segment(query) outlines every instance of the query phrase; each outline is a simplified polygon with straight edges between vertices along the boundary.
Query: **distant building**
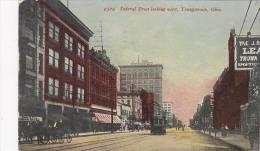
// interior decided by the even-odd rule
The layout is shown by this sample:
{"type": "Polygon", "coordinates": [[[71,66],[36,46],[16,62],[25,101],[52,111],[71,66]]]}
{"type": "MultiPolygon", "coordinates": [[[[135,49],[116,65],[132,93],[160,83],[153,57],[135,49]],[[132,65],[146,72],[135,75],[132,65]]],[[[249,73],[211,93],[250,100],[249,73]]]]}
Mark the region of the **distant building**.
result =
{"type": "Polygon", "coordinates": [[[140,93],[140,97],[142,101],[142,121],[143,123],[147,123],[151,125],[153,124],[154,120],[154,97],[153,93],[149,92],[148,92],[145,90],[141,90],[140,93]]]}
{"type": "Polygon", "coordinates": [[[132,92],[134,93],[128,92],[118,92],[117,99],[117,112],[120,117],[121,117],[122,125],[124,127],[128,127],[128,129],[131,124],[137,124],[137,123],[141,124],[142,118],[142,103],[139,92],[132,92]]]}
{"type": "Polygon", "coordinates": [[[129,65],[123,65],[119,66],[120,70],[120,91],[125,91],[130,92],[133,88],[134,92],[143,89],[154,94],[154,98],[155,104],[154,108],[155,110],[155,114],[160,114],[160,109],[162,101],[162,74],[163,66],[160,64],[151,64],[153,63],[143,61],[142,63],[138,63],[129,65]]]}
{"type": "Polygon", "coordinates": [[[162,108],[164,112],[166,117],[166,121],[168,126],[173,126],[173,103],[171,102],[162,102],[162,108]]]}
{"type": "Polygon", "coordinates": [[[214,103],[213,118],[213,122],[214,128],[220,128],[224,126],[228,126],[231,129],[240,128],[240,106],[248,102],[248,95],[249,75],[249,71],[236,71],[234,67],[234,44],[236,36],[234,28],[230,33],[230,37],[228,41],[229,62],[229,66],[226,68],[224,70],[216,82],[213,88],[214,94],[214,103]]]}

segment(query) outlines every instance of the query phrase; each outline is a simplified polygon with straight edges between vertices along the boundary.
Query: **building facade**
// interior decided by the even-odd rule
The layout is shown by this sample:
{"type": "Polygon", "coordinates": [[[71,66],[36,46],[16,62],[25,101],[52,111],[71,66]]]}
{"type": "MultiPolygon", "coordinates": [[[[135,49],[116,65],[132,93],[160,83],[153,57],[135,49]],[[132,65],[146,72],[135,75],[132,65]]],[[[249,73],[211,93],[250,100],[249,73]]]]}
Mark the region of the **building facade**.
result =
{"type": "Polygon", "coordinates": [[[45,115],[43,92],[44,88],[44,82],[45,50],[45,28],[44,24],[45,20],[45,10],[40,2],[26,0],[19,7],[19,54],[20,52],[19,59],[19,110],[20,116],[29,116],[44,117],[45,115]]]}
{"type": "Polygon", "coordinates": [[[128,127],[135,125],[141,125],[142,119],[142,101],[140,97],[140,93],[138,92],[119,92],[117,97],[118,107],[119,112],[117,113],[121,113],[122,127],[128,127]]]}
{"type": "Polygon", "coordinates": [[[232,129],[240,128],[240,106],[248,102],[248,94],[249,76],[249,72],[247,71],[239,71],[235,70],[234,65],[235,60],[234,59],[234,44],[236,36],[235,31],[233,28],[230,33],[230,36],[228,42],[229,62],[229,66],[223,71],[221,75],[216,82],[213,88],[214,94],[214,99],[213,124],[215,128],[220,128],[224,126],[226,126],[232,129]]]}
{"type": "Polygon", "coordinates": [[[117,75],[118,69],[111,64],[105,50],[99,50],[95,51],[94,49],[91,49],[90,54],[90,71],[88,75],[90,78],[90,86],[89,84],[90,91],[89,95],[90,105],[91,112],[95,115],[96,119],[104,129],[105,130],[110,129],[111,123],[116,124],[118,128],[119,125],[120,127],[121,121],[119,117],[118,117],[116,113],[116,109],[117,83],[117,75]]]}
{"type": "Polygon", "coordinates": [[[94,126],[90,124],[94,121],[97,124],[107,127],[108,123],[121,123],[120,119],[116,115],[116,95],[117,75],[118,69],[111,64],[105,50],[97,50],[89,49],[89,40],[94,33],[66,7],[63,3],[58,0],[25,0],[20,4],[19,13],[19,49],[20,53],[19,88],[19,112],[21,116],[30,115],[37,111],[42,111],[40,115],[33,115],[44,117],[46,122],[50,123],[61,120],[65,123],[69,124],[71,128],[79,127],[89,129],[94,126]]]}
{"type": "Polygon", "coordinates": [[[260,97],[259,89],[260,81],[260,65],[258,62],[258,65],[252,70],[250,70],[250,77],[248,95],[249,93],[248,100],[249,98],[248,103],[244,104],[240,106],[241,114],[241,133],[246,134],[247,134],[249,129],[253,129],[258,123],[259,125],[260,117],[260,111],[259,113],[260,107],[259,101],[260,97]]]}
{"type": "Polygon", "coordinates": [[[45,84],[44,95],[47,120],[52,122],[58,120],[63,116],[70,121],[77,121],[79,120],[74,118],[74,114],[78,114],[80,112],[89,112],[89,101],[88,97],[89,91],[89,79],[87,74],[90,66],[88,62],[90,58],[89,53],[89,39],[94,33],[86,26],[66,7],[58,0],[43,0],[42,2],[45,8],[45,63],[46,61],[45,70],[45,84]]]}
{"type": "Polygon", "coordinates": [[[155,121],[154,114],[154,94],[150,92],[145,91],[147,90],[142,89],[140,92],[140,96],[142,104],[142,122],[145,124],[149,125],[153,125],[154,119],[155,121]]]}
{"type": "Polygon", "coordinates": [[[130,92],[131,90],[138,91],[142,90],[143,89],[154,94],[154,99],[155,107],[154,105],[155,113],[156,114],[161,114],[160,112],[162,100],[162,74],[163,66],[160,64],[153,64],[148,62],[142,61],[144,62],[130,65],[123,65],[119,66],[120,70],[120,91],[126,91],[130,92]]]}
{"type": "Polygon", "coordinates": [[[165,115],[167,126],[168,126],[172,127],[173,125],[173,103],[171,102],[162,102],[162,109],[165,115]]]}

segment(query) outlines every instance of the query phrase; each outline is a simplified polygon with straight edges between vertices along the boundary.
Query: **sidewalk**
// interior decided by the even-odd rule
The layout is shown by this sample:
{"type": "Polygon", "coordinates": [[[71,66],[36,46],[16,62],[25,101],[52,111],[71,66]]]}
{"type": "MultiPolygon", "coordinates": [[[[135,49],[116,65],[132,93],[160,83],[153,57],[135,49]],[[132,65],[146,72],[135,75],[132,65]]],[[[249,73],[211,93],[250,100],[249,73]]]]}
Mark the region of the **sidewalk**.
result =
{"type": "MultiPolygon", "coordinates": [[[[90,136],[97,135],[112,134],[118,133],[137,133],[144,132],[148,132],[148,130],[146,130],[140,131],[142,130],[138,131],[133,131],[129,130],[123,131],[117,130],[119,131],[113,131],[115,132],[111,133],[111,131],[107,131],[97,132],[93,133],[95,132],[90,132],[80,133],[79,132],[78,137],[90,136]]],[[[75,137],[77,137],[76,135],[75,137]]]]}
{"type": "MultiPolygon", "coordinates": [[[[221,132],[217,132],[215,137],[215,133],[213,131],[210,136],[213,137],[216,139],[220,140],[228,144],[233,146],[238,149],[244,151],[249,151],[250,149],[250,145],[249,140],[242,135],[238,134],[232,134],[228,133],[226,137],[221,136],[221,132]]],[[[199,131],[203,134],[209,135],[209,132],[207,131],[204,133],[203,131],[199,131]]],[[[256,149],[254,150],[252,151],[259,151],[256,149]]]]}

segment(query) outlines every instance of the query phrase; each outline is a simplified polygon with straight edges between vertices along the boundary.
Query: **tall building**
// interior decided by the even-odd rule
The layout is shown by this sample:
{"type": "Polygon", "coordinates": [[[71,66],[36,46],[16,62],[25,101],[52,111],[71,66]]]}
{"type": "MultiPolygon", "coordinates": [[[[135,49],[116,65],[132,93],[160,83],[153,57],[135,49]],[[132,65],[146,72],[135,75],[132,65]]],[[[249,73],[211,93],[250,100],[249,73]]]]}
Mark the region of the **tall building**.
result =
{"type": "Polygon", "coordinates": [[[173,126],[173,103],[171,102],[162,102],[162,109],[164,112],[166,120],[167,126],[173,126]]]}
{"type": "Polygon", "coordinates": [[[163,111],[170,113],[173,113],[173,103],[171,102],[162,102],[162,107],[163,111]]]}
{"type": "Polygon", "coordinates": [[[45,10],[40,2],[32,1],[27,0],[20,4],[19,9],[19,62],[19,110],[20,116],[28,116],[43,117],[45,116],[43,92],[44,88],[44,83],[45,51],[45,10]]]}
{"type": "Polygon", "coordinates": [[[120,91],[127,91],[129,92],[133,90],[134,91],[139,91],[143,89],[154,94],[154,104],[155,114],[160,114],[160,110],[162,101],[162,74],[163,66],[160,64],[151,64],[153,63],[143,61],[143,62],[135,64],[127,65],[123,65],[119,66],[120,70],[120,91]]]}
{"type": "Polygon", "coordinates": [[[47,119],[49,122],[61,119],[60,117],[64,116],[73,121],[78,121],[72,116],[77,112],[87,113],[90,111],[88,94],[90,94],[89,84],[90,80],[88,75],[90,66],[89,62],[90,58],[89,51],[89,39],[94,33],[85,25],[64,5],[58,0],[42,0],[43,5],[45,8],[45,60],[46,63],[45,68],[45,88],[44,94],[47,119]]]}
{"type": "Polygon", "coordinates": [[[43,117],[46,121],[51,123],[55,121],[64,120],[64,123],[73,123],[79,127],[91,127],[92,118],[103,127],[107,127],[111,123],[113,118],[113,123],[121,123],[120,119],[116,115],[117,74],[118,69],[111,64],[105,50],[89,50],[89,40],[94,33],[79,19],[59,0],[25,0],[20,4],[19,13],[19,49],[20,53],[19,88],[19,114],[22,116],[38,116],[43,117]]]}

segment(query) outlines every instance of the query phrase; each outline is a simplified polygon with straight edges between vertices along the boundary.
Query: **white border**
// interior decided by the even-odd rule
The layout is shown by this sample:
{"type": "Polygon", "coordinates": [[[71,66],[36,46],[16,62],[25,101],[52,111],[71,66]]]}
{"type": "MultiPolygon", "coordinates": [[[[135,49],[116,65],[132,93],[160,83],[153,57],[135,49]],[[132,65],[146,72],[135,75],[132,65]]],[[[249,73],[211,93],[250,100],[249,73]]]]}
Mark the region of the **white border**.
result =
{"type": "Polygon", "coordinates": [[[14,151],[18,150],[18,90],[18,71],[19,62],[18,64],[19,59],[18,50],[18,0],[0,0],[0,44],[0,60],[1,72],[0,81],[1,85],[0,90],[0,119],[1,117],[0,126],[0,151],[14,151]]]}

